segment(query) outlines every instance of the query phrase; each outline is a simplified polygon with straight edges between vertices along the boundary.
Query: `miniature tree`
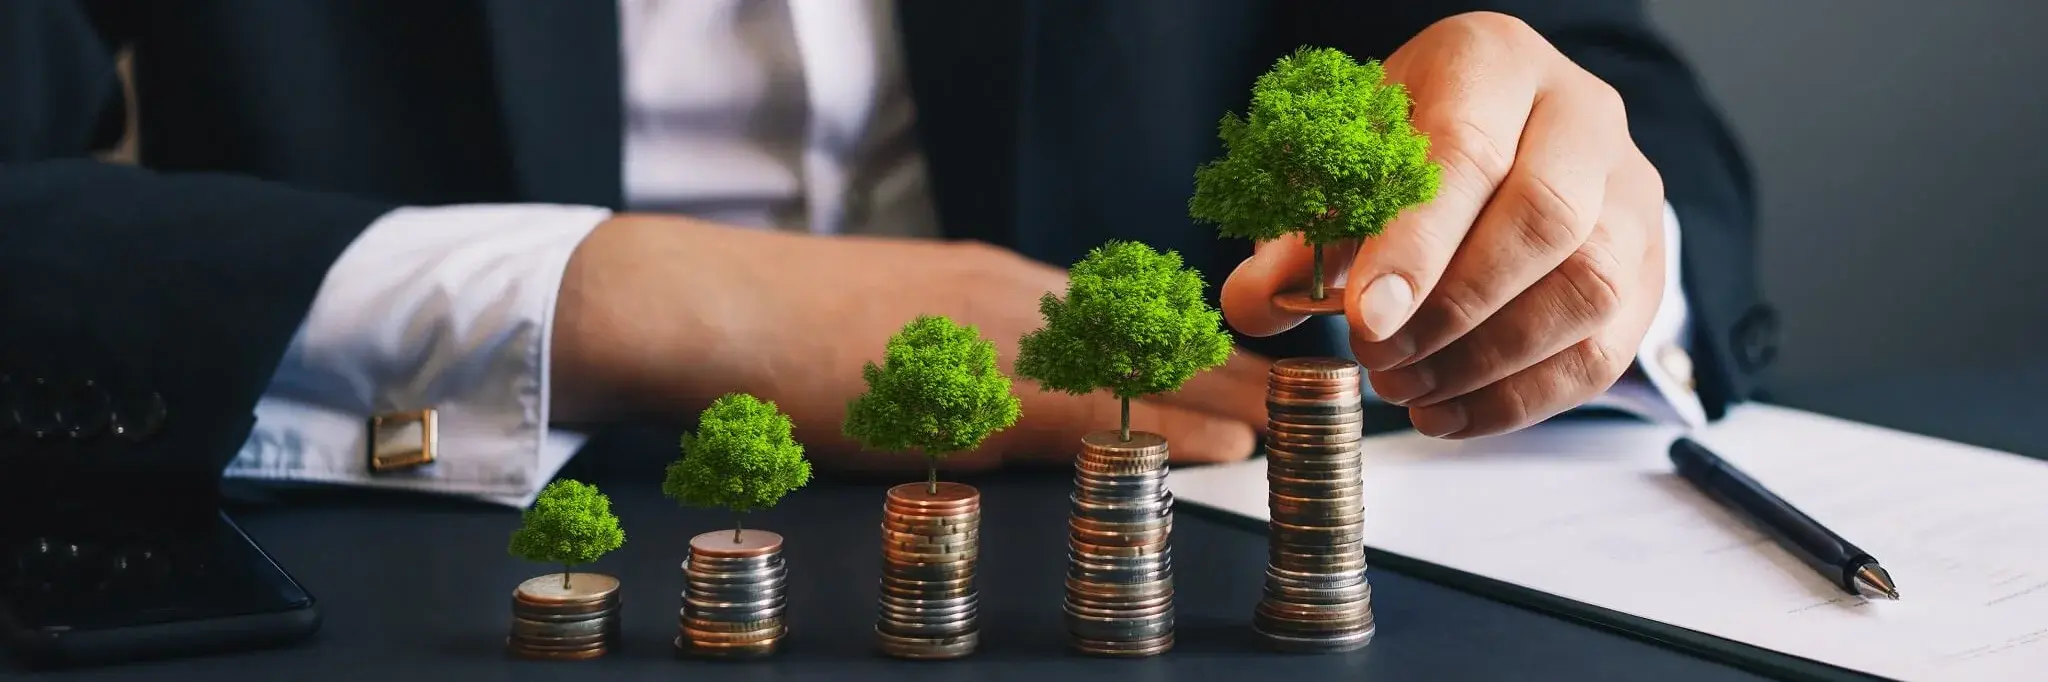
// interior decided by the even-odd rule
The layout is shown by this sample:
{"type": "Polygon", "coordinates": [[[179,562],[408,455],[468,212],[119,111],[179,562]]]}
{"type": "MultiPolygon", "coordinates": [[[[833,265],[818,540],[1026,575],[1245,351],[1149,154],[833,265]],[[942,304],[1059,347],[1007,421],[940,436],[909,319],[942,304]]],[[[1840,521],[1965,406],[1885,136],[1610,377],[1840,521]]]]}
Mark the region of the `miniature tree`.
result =
{"type": "Polygon", "coordinates": [[[979,447],[990,434],[1014,425],[1022,412],[1020,402],[1011,390],[1011,380],[999,370],[994,344],[982,338],[974,326],[956,324],[946,317],[925,315],[912,320],[888,341],[883,363],[866,362],[862,372],[869,390],[851,402],[842,430],[869,449],[918,452],[928,460],[927,490],[936,495],[938,462],[945,456],[979,447]]]}
{"type": "Polygon", "coordinates": [[[774,403],[735,392],[718,398],[702,413],[697,430],[681,437],[682,456],[667,467],[662,492],[686,506],[724,508],[736,514],[735,543],[742,538],[744,514],[774,506],[784,495],[810,482],[811,469],[801,445],[792,438],[793,423],[774,403]]]}
{"type": "Polygon", "coordinates": [[[533,505],[522,513],[522,525],[510,538],[509,551],[513,556],[530,561],[563,565],[563,588],[568,588],[574,565],[592,563],[605,554],[622,546],[625,538],[617,517],[611,512],[609,499],[594,486],[573,480],[560,479],[545,486],[533,505]]]}
{"type": "Polygon", "coordinates": [[[1265,241],[1299,231],[1314,252],[1310,299],[1324,300],[1323,246],[1332,242],[1378,235],[1390,221],[1407,208],[1433,199],[1439,187],[1441,170],[1428,159],[1429,140],[1409,121],[1411,102],[1403,85],[1384,82],[1385,71],[1377,60],[1360,63],[1335,48],[1303,48],[1282,59],[1255,82],[1245,118],[1228,112],[1218,124],[1226,155],[1197,169],[1190,209],[1192,218],[1218,225],[1223,236],[1265,241]]]}
{"type": "Polygon", "coordinates": [[[1184,268],[1178,252],[1159,252],[1140,242],[1113,241],[1096,248],[1070,269],[1066,299],[1046,293],[1039,306],[1046,325],[1022,337],[1017,373],[1040,383],[1046,389],[1080,396],[1107,387],[1121,402],[1120,440],[1131,440],[1130,401],[1136,397],[1175,390],[1197,373],[1224,363],[1232,351],[1232,341],[1221,325],[1221,315],[1204,299],[1204,284],[1199,272],[1184,268]]]}

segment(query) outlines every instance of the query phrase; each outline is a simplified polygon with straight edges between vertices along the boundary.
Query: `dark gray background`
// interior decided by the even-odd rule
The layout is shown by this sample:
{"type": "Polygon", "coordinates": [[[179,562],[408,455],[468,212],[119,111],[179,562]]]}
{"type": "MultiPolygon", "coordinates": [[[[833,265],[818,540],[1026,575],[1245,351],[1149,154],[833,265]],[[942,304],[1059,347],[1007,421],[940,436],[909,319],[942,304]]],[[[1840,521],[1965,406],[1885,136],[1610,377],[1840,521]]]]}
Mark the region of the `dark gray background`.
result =
{"type": "Polygon", "coordinates": [[[1765,294],[1783,312],[1783,345],[1773,377],[1781,385],[1906,370],[1998,364],[2043,356],[2048,337],[2048,230],[2039,223],[2048,210],[2048,24],[2048,6],[2016,0],[1651,0],[1653,16],[1697,68],[1751,155],[1761,193],[1760,263],[1765,294]]]}

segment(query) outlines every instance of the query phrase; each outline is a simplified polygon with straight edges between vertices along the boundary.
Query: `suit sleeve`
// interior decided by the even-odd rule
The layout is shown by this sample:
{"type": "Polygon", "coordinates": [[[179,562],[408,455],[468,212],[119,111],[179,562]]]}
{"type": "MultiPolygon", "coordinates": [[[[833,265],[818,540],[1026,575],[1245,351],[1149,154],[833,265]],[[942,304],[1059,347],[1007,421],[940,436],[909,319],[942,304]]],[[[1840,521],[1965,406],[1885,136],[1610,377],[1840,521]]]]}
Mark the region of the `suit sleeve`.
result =
{"type": "Polygon", "coordinates": [[[181,477],[215,479],[249,434],[256,405],[330,266],[366,226],[395,207],[234,176],[159,173],[94,161],[90,154],[117,136],[122,109],[111,50],[120,37],[79,4],[42,0],[0,3],[0,373],[7,381],[0,394],[0,483],[28,481],[60,489],[66,476],[102,479],[116,473],[162,484],[181,477]]]}
{"type": "Polygon", "coordinates": [[[1383,58],[1432,23],[1465,12],[1490,11],[1516,16],[1533,27],[1573,61],[1616,88],[1626,101],[1633,139],[1663,176],[1668,201],[1682,227],[1682,282],[1689,309],[1689,338],[1698,392],[1707,416],[1718,419],[1731,404],[1750,398],[1770,353],[1767,330],[1772,315],[1758,295],[1754,251],[1755,211],[1752,179],[1745,158],[1692,72],[1653,29],[1640,0],[1453,0],[1442,2],[1363,3],[1336,1],[1285,4],[1284,33],[1301,43],[1338,46],[1360,57],[1383,58]]]}

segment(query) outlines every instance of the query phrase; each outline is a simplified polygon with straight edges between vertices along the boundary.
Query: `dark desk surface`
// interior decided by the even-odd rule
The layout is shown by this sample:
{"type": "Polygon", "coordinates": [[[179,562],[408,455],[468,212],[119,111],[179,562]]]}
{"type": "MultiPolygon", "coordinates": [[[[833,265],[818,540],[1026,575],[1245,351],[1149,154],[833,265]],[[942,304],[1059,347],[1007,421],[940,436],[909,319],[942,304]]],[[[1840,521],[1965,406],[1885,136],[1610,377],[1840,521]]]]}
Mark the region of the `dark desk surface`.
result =
{"type": "MultiPolygon", "coordinates": [[[[454,505],[333,502],[297,505],[242,515],[245,526],[324,602],[325,625],[314,641],[289,649],[50,674],[8,673],[16,679],[342,680],[360,682],[559,679],[674,680],[700,675],[723,680],[1158,680],[1203,679],[1327,680],[1734,681],[1758,677],[1642,642],[1477,597],[1382,569],[1372,574],[1379,633],[1373,646],[1357,654],[1305,657],[1264,653],[1248,638],[1248,614],[1258,595],[1264,559],[1263,537],[1183,514],[1175,531],[1180,644],[1169,655],[1134,662],[1080,658],[1062,651],[1060,604],[1067,482],[1059,475],[1035,475],[985,481],[984,551],[981,569],[983,649],[965,661],[917,664],[877,657],[870,650],[878,561],[874,532],[885,484],[816,484],[748,523],[785,533],[792,572],[790,649],[776,660],[740,664],[679,661],[671,655],[686,538],[730,523],[716,515],[678,509],[658,495],[654,476],[603,482],[629,535],[627,545],[592,568],[621,578],[625,586],[624,649],[591,663],[537,663],[507,660],[502,654],[509,592],[519,581],[548,570],[509,558],[504,545],[518,518],[513,511],[454,505]]],[[[1982,422],[1913,416],[1937,408],[1950,414],[1988,414],[1972,405],[2010,404],[2029,388],[2048,386],[2048,370],[2015,383],[2009,370],[1968,383],[1930,377],[1816,386],[1780,391],[1781,401],[1882,423],[1970,425],[1977,431],[1942,435],[2042,455],[2048,442],[2016,438],[2048,413],[2048,401],[2033,401],[2031,420],[2008,414],[1982,422]]]]}

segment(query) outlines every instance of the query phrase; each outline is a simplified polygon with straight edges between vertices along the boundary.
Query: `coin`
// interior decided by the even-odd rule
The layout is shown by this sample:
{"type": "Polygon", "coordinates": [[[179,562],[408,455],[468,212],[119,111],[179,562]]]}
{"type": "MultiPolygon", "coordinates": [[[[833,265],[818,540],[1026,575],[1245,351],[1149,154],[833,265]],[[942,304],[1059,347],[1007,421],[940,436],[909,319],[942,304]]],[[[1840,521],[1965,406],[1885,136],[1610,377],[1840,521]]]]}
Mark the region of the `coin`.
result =
{"type": "Polygon", "coordinates": [[[691,538],[689,558],[682,566],[685,582],[678,618],[678,635],[673,642],[679,654],[715,658],[749,658],[774,654],[789,630],[784,618],[789,568],[782,554],[783,538],[779,534],[759,529],[710,531],[691,538]]]}
{"type": "Polygon", "coordinates": [[[1354,361],[1338,358],[1316,357],[1305,358],[1285,358],[1275,361],[1270,370],[1273,376],[1307,379],[1333,379],[1354,378],[1361,375],[1361,366],[1354,361]]]}
{"type": "Polygon", "coordinates": [[[1116,431],[1101,431],[1086,435],[1075,462],[1074,487],[1069,499],[1069,563],[1064,607],[1070,646],[1080,652],[1109,656],[1151,656],[1170,649],[1174,624],[1171,542],[1173,495],[1166,485],[1169,448],[1164,436],[1135,430],[1127,441],[1116,431]]]}
{"type": "Polygon", "coordinates": [[[1370,641],[1374,629],[1363,549],[1363,469],[1360,449],[1364,438],[1362,368],[1353,361],[1334,358],[1294,358],[1277,361],[1268,376],[1268,435],[1265,441],[1269,519],[1269,560],[1262,597],[1254,611],[1254,630],[1274,649],[1299,652],[1333,652],[1358,648],[1370,641]]]}
{"type": "Polygon", "coordinates": [[[1312,291],[1285,291],[1274,294],[1270,300],[1274,307],[1289,314],[1305,316],[1329,316],[1342,315],[1344,311],[1344,286],[1325,285],[1322,298],[1315,298],[1312,291]]]}
{"type": "Polygon", "coordinates": [[[929,482],[897,485],[886,493],[880,537],[884,568],[877,599],[876,647],[883,654],[904,659],[933,660],[966,657],[978,647],[978,593],[975,587],[975,568],[979,554],[980,491],[966,484],[943,482],[934,487],[929,482]]]}
{"type": "Polygon", "coordinates": [[[507,653],[517,657],[546,660],[585,660],[605,655],[617,638],[620,584],[614,577],[590,573],[559,573],[533,577],[515,588],[511,602],[512,621],[507,640],[507,653]]]}

